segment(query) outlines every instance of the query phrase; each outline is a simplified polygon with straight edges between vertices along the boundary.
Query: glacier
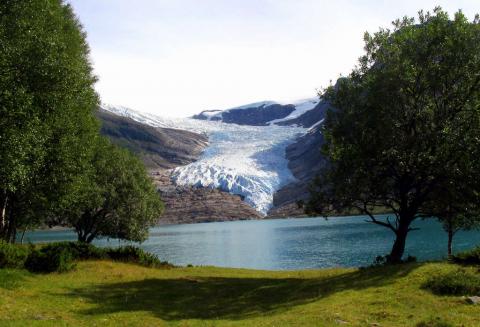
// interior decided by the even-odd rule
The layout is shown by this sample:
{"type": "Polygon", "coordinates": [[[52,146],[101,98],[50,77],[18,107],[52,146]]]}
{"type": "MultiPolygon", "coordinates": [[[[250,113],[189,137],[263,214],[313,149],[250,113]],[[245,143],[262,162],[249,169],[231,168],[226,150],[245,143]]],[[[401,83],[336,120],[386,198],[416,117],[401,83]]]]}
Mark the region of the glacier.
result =
{"type": "Polygon", "coordinates": [[[142,113],[123,107],[103,105],[103,109],[151,126],[180,129],[206,134],[209,138],[209,143],[198,161],[185,166],[175,168],[170,176],[177,185],[211,188],[218,188],[224,191],[242,196],[244,201],[263,214],[267,214],[268,210],[272,207],[274,193],[283,186],[296,180],[289,169],[285,153],[286,147],[295,141],[297,137],[306,133],[307,129],[300,127],[270,125],[266,126],[252,126],[228,124],[222,122],[187,118],[166,118],[146,113],[142,113]]]}

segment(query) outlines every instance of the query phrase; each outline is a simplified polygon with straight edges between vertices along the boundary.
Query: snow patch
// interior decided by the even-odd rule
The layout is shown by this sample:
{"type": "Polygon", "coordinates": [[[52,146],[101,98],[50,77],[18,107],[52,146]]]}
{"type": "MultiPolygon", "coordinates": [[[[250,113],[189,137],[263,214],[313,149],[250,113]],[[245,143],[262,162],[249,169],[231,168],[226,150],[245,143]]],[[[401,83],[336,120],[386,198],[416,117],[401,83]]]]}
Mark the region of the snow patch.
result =
{"type": "Polygon", "coordinates": [[[313,98],[309,99],[306,99],[298,101],[292,104],[295,106],[295,110],[287,116],[283,118],[273,120],[268,123],[270,125],[280,122],[282,122],[300,117],[300,116],[313,109],[314,109],[319,102],[319,98],[313,98]]]}

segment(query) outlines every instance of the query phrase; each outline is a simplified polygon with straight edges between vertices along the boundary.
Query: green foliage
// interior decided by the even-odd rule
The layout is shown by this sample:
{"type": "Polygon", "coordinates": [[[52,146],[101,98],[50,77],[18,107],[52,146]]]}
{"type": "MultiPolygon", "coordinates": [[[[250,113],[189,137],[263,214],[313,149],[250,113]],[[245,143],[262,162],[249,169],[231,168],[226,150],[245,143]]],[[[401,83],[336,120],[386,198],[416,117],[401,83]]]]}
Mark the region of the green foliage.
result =
{"type": "Polygon", "coordinates": [[[0,183],[0,213],[6,212],[6,219],[0,220],[0,237],[8,241],[14,241],[17,227],[35,226],[54,213],[62,196],[69,191],[70,185],[84,169],[90,155],[92,139],[98,132],[98,124],[93,114],[99,103],[94,87],[95,80],[88,56],[89,52],[84,33],[70,6],[59,0],[31,0],[27,1],[5,0],[0,2],[0,183]]]}
{"type": "Polygon", "coordinates": [[[472,250],[459,253],[453,256],[452,256],[451,260],[456,263],[467,265],[480,265],[480,247],[478,247],[472,250]]]}
{"type": "Polygon", "coordinates": [[[66,201],[67,205],[61,216],[61,221],[56,223],[72,225],[76,230],[80,241],[89,243],[95,238],[101,236],[136,241],[144,241],[148,235],[148,228],[154,224],[160,216],[163,210],[163,205],[151,179],[148,175],[143,164],[133,155],[129,152],[111,144],[106,138],[99,137],[96,142],[94,155],[89,167],[75,185],[66,201]]]}
{"type": "Polygon", "coordinates": [[[476,273],[469,270],[459,269],[458,270],[449,272],[441,275],[433,276],[423,285],[424,288],[429,290],[438,295],[476,295],[480,293],[480,275],[477,271],[476,273]]]}
{"type": "Polygon", "coordinates": [[[29,254],[29,249],[26,247],[3,242],[4,241],[0,241],[0,268],[23,268],[29,254]]]}
{"type": "Polygon", "coordinates": [[[172,267],[169,263],[160,261],[156,255],[146,252],[140,248],[132,246],[122,246],[124,247],[106,249],[106,252],[109,258],[113,260],[118,261],[133,263],[148,267],[172,267]]]}
{"type": "Polygon", "coordinates": [[[58,242],[54,243],[50,243],[41,247],[42,251],[51,252],[57,252],[59,253],[64,251],[69,253],[73,260],[88,260],[92,259],[94,260],[103,259],[107,259],[108,255],[104,249],[97,247],[91,244],[80,242],[58,242]]]}
{"type": "Polygon", "coordinates": [[[365,55],[360,59],[358,67],[346,78],[339,79],[336,85],[328,88],[323,96],[335,108],[328,113],[324,128],[325,144],[323,151],[330,162],[312,186],[312,196],[306,211],[311,214],[326,214],[355,208],[370,216],[372,222],[390,229],[397,235],[390,256],[392,261],[400,261],[404,251],[406,239],[412,222],[419,217],[431,217],[448,194],[455,193],[454,199],[464,198],[470,203],[478,201],[480,174],[479,160],[480,154],[480,27],[479,21],[469,22],[461,12],[456,13],[453,19],[437,7],[433,14],[420,12],[418,19],[406,18],[395,22],[393,31],[382,29],[373,35],[365,34],[365,55]],[[372,212],[379,207],[387,208],[394,216],[386,221],[376,219],[372,212]]]}
{"type": "Polygon", "coordinates": [[[140,248],[133,246],[125,246],[113,248],[102,248],[83,242],[61,242],[51,243],[44,245],[28,247],[4,242],[0,242],[0,269],[5,268],[12,268],[21,269],[25,268],[31,272],[39,273],[62,272],[67,272],[73,269],[76,261],[95,260],[111,260],[131,263],[154,268],[171,268],[174,266],[166,262],[160,261],[156,255],[146,252],[140,248]]]}
{"type": "Polygon", "coordinates": [[[57,272],[62,273],[70,271],[75,267],[71,253],[67,248],[61,249],[55,245],[51,246],[47,245],[39,249],[32,249],[25,263],[25,268],[31,272],[40,273],[48,273],[57,272]]]}

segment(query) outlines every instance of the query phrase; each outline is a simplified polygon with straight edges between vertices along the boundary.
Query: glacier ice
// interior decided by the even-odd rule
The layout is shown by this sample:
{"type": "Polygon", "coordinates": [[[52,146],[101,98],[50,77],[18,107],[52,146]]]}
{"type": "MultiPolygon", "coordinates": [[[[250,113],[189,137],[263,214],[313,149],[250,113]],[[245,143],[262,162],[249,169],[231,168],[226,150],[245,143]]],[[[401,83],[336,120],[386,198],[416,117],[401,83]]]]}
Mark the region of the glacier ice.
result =
{"type": "Polygon", "coordinates": [[[288,162],[285,156],[285,148],[299,136],[307,132],[306,128],[273,125],[265,126],[251,126],[228,124],[216,121],[198,120],[187,118],[164,118],[149,114],[140,113],[123,107],[103,106],[105,110],[121,115],[152,126],[182,129],[205,134],[209,136],[209,144],[198,161],[182,167],[177,167],[172,173],[172,177],[176,184],[212,188],[219,188],[225,191],[242,196],[246,202],[265,215],[272,206],[274,192],[295,179],[288,167],[288,162]]]}

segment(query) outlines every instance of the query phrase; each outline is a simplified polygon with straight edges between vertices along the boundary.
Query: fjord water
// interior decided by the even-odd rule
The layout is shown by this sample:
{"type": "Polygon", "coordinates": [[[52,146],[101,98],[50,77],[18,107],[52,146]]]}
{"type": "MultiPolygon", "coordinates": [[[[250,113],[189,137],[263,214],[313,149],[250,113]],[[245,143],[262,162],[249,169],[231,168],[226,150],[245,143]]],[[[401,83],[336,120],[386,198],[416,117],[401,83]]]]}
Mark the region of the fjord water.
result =
{"type": "MultiPolygon", "coordinates": [[[[243,221],[181,225],[171,225],[152,228],[148,240],[139,246],[158,255],[161,260],[165,260],[177,265],[211,265],[215,266],[274,270],[364,266],[370,264],[376,256],[388,253],[393,241],[393,233],[388,229],[365,222],[366,217],[357,216],[333,218],[311,218],[243,221]]],[[[416,256],[420,261],[443,259],[446,255],[447,238],[439,223],[433,219],[416,221],[413,225],[421,230],[411,232],[407,241],[406,254],[416,256]]],[[[72,231],[39,231],[30,233],[25,236],[26,241],[37,242],[46,242],[64,240],[76,240],[72,231]]],[[[455,251],[465,250],[480,244],[480,231],[458,232],[455,237],[454,244],[455,251]]],[[[114,240],[97,240],[96,244],[102,246],[124,244],[114,240]]]]}

